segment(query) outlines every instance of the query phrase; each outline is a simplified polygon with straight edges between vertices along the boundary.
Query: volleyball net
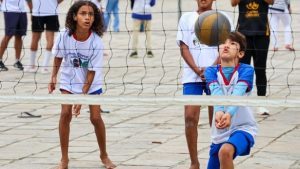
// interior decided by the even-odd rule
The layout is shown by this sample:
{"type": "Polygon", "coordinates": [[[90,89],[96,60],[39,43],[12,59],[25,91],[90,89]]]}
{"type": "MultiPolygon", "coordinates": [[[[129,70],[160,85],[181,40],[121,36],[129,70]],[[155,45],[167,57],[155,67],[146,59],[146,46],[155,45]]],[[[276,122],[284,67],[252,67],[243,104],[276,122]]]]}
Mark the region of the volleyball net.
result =
{"type": "MultiPolygon", "coordinates": [[[[14,44],[12,39],[2,59],[9,69],[9,71],[0,71],[0,103],[47,104],[45,103],[84,104],[137,105],[218,105],[241,105],[275,107],[300,107],[300,98],[299,57],[299,29],[300,27],[296,21],[300,18],[299,8],[297,5],[293,6],[292,20],[291,24],[292,30],[294,51],[285,50],[284,46],[283,37],[285,33],[281,25],[278,34],[278,41],[281,45],[278,51],[273,51],[271,43],[267,64],[267,97],[259,97],[255,96],[256,90],[254,85],[253,96],[244,98],[236,97],[186,96],[182,96],[182,90],[181,77],[183,69],[182,64],[183,60],[180,54],[180,50],[176,43],[176,39],[178,19],[181,13],[195,10],[196,5],[195,1],[184,2],[169,0],[158,1],[152,11],[152,49],[154,57],[149,59],[146,55],[146,39],[145,32],[141,32],[139,36],[139,53],[138,58],[133,58],[129,57],[131,52],[132,34],[132,22],[130,4],[130,0],[119,2],[120,32],[114,32],[111,25],[103,37],[105,48],[104,55],[103,77],[104,81],[103,88],[104,92],[102,96],[92,96],[74,95],[70,96],[60,95],[59,89],[53,94],[48,94],[47,88],[50,78],[50,74],[43,74],[39,72],[46,48],[46,42],[44,32],[42,36],[37,54],[37,62],[38,70],[32,73],[23,71],[14,70],[13,65],[15,57],[14,44]]],[[[27,35],[23,37],[23,43],[21,61],[25,67],[29,65],[30,46],[31,36],[31,26],[30,15],[28,12],[28,28],[27,35]]],[[[238,9],[231,6],[229,1],[216,1],[213,8],[227,13],[235,26],[238,15],[238,9]]],[[[59,6],[59,20],[62,29],[64,26],[66,14],[73,1],[64,1],[59,6]]],[[[4,21],[0,20],[0,34],[2,38],[4,34],[4,21]]],[[[297,4],[297,0],[291,2],[297,4]]],[[[112,15],[111,24],[114,19],[112,15]]],[[[3,17],[3,12],[0,17],[3,17]]]]}

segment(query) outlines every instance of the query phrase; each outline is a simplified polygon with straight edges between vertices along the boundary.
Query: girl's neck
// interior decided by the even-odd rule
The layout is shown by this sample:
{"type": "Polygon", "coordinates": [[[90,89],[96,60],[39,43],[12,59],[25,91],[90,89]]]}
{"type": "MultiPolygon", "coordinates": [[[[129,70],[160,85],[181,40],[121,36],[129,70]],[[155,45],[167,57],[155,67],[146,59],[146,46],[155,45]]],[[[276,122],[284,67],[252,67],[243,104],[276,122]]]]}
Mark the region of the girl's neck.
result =
{"type": "Polygon", "coordinates": [[[74,34],[75,39],[79,41],[84,41],[88,39],[91,33],[91,31],[89,30],[86,31],[80,30],[77,29],[74,34]]]}

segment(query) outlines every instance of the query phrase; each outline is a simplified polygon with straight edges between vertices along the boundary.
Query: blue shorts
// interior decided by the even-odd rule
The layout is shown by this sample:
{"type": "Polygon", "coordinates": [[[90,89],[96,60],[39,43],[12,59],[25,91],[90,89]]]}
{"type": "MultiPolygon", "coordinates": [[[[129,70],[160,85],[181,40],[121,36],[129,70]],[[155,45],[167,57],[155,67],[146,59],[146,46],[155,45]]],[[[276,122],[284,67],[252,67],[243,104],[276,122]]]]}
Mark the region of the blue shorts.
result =
{"type": "Polygon", "coordinates": [[[254,138],[248,133],[244,131],[237,131],[233,133],[232,133],[227,142],[222,143],[218,144],[212,144],[210,147],[210,151],[209,153],[210,157],[208,163],[207,169],[218,169],[220,168],[220,164],[218,154],[220,149],[224,143],[232,144],[235,149],[235,151],[233,159],[237,156],[242,156],[249,155],[251,147],[254,145],[254,138]]]}
{"type": "MultiPolygon", "coordinates": [[[[101,95],[99,94],[103,93],[102,88],[99,89],[91,93],[88,94],[90,95],[101,95]]],[[[60,89],[61,92],[66,91],[72,94],[74,94],[72,92],[64,89],[60,89]]]]}
{"type": "Polygon", "coordinates": [[[103,93],[102,88],[100,88],[100,89],[95,91],[91,93],[88,94],[90,95],[101,95],[99,94],[103,93]]]}
{"type": "Polygon", "coordinates": [[[183,84],[183,95],[203,95],[203,91],[204,93],[205,91],[206,95],[210,95],[210,91],[207,87],[206,82],[195,82],[193,83],[187,83],[183,84]]]}
{"type": "Polygon", "coordinates": [[[25,12],[22,13],[18,12],[4,12],[5,31],[5,35],[10,36],[12,36],[17,35],[22,36],[26,35],[27,27],[27,16],[25,12]]]}

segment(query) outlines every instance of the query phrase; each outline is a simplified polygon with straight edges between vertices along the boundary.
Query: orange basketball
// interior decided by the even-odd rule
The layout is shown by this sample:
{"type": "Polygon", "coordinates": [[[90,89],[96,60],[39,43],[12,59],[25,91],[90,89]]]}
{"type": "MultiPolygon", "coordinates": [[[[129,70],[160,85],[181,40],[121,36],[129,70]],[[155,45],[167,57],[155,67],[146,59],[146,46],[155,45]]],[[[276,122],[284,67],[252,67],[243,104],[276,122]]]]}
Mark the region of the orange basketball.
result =
{"type": "Polygon", "coordinates": [[[211,11],[207,11],[200,14],[196,22],[195,23],[195,32],[196,36],[200,42],[200,43],[205,44],[209,46],[216,46],[220,44],[224,43],[230,32],[231,28],[230,22],[226,16],[220,12],[215,11],[213,10],[209,10],[211,11]]]}

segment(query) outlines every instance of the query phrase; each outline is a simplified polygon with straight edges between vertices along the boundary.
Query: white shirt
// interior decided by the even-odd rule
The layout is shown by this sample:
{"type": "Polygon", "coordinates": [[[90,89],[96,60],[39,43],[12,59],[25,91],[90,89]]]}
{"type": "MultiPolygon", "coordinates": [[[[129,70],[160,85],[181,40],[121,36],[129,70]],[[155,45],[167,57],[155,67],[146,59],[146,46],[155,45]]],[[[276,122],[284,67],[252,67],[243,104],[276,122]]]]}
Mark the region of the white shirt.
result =
{"type": "MultiPolygon", "coordinates": [[[[194,30],[194,26],[197,19],[199,15],[197,12],[189,12],[182,15],[179,22],[177,36],[177,43],[179,47],[180,45],[180,41],[181,41],[189,47],[189,50],[194,59],[195,63],[198,67],[207,67],[213,65],[218,56],[217,48],[216,46],[212,47],[206,46],[208,45],[200,44],[200,43],[195,34],[194,30]]],[[[183,66],[183,67],[182,83],[201,82],[202,81],[200,77],[190,68],[188,64],[184,61],[183,66]]]]}
{"type": "Polygon", "coordinates": [[[92,32],[88,39],[85,41],[77,41],[73,36],[69,36],[67,30],[62,30],[59,34],[57,38],[53,47],[52,52],[54,56],[63,59],[60,69],[61,74],[60,79],[60,88],[71,92],[75,94],[82,94],[82,89],[86,80],[87,72],[88,70],[95,71],[95,74],[93,82],[88,92],[89,94],[96,91],[102,88],[103,80],[102,70],[103,64],[103,50],[104,48],[102,40],[96,33],[92,32]]]}
{"type": "Polygon", "coordinates": [[[33,5],[32,14],[34,16],[47,16],[58,15],[58,4],[57,0],[32,0],[32,7],[33,5]]]}
{"type": "Polygon", "coordinates": [[[25,0],[3,0],[1,6],[1,10],[4,12],[26,12],[25,5],[25,0]]]}

